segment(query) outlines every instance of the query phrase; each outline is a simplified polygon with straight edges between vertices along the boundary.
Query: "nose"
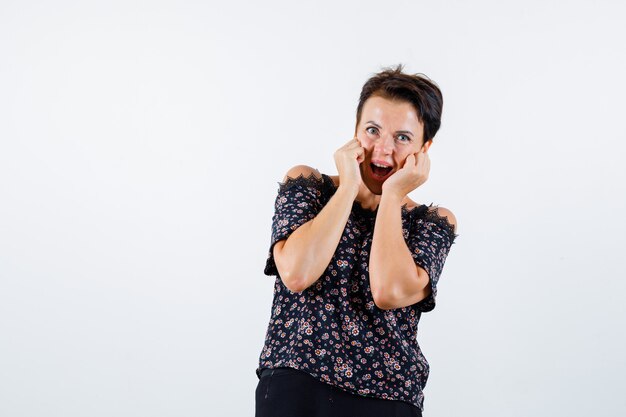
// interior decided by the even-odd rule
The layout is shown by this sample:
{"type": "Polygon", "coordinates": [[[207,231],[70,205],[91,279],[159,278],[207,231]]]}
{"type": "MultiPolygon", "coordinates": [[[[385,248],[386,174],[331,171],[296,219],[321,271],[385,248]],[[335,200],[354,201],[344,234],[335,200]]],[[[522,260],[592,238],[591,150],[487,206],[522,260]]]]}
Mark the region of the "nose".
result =
{"type": "Polygon", "coordinates": [[[394,139],[392,135],[382,135],[375,145],[377,151],[384,154],[385,155],[389,155],[392,153],[394,145],[394,139]]]}

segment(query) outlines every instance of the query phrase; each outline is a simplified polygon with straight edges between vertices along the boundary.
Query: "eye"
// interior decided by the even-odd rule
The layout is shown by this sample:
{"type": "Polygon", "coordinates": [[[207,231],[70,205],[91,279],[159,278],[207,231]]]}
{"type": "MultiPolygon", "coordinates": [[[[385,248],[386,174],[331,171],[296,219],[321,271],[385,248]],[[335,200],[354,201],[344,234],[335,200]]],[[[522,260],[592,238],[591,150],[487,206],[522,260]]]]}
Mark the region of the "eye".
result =
{"type": "Polygon", "coordinates": [[[366,128],[366,132],[367,132],[371,134],[376,134],[378,130],[376,129],[378,128],[372,127],[371,126],[366,128]]]}
{"type": "Polygon", "coordinates": [[[400,142],[409,142],[412,140],[406,135],[401,134],[397,136],[397,137],[400,142]]]}

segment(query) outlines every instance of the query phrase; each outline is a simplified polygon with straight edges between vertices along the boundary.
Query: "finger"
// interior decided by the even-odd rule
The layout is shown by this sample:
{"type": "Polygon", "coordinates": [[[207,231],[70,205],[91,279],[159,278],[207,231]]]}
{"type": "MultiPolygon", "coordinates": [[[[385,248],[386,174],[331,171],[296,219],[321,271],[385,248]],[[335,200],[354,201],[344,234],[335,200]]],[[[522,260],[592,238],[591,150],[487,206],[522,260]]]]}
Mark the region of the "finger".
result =
{"type": "Polygon", "coordinates": [[[416,161],[415,168],[421,167],[425,165],[425,158],[427,158],[427,154],[426,156],[422,151],[419,151],[416,155],[416,161]]]}
{"type": "Polygon", "coordinates": [[[424,154],[424,156],[422,166],[423,166],[422,171],[427,175],[428,175],[430,168],[430,159],[427,154],[424,154]]]}
{"type": "Polygon", "coordinates": [[[404,162],[404,166],[407,168],[412,168],[414,167],[417,160],[416,154],[413,153],[406,157],[406,158],[404,162]]]}
{"type": "Polygon", "coordinates": [[[348,148],[357,147],[357,146],[360,147],[361,145],[361,144],[358,138],[355,137],[346,144],[348,148]]]}
{"type": "Polygon", "coordinates": [[[361,155],[365,153],[365,148],[361,146],[357,143],[354,143],[350,145],[349,149],[358,153],[358,155],[361,155]]]}
{"type": "Polygon", "coordinates": [[[411,167],[415,166],[416,158],[415,159],[415,154],[410,154],[406,159],[404,164],[403,167],[411,167]]]}
{"type": "Polygon", "coordinates": [[[350,154],[356,156],[361,154],[364,153],[364,149],[355,144],[352,144],[351,146],[347,148],[347,150],[349,153],[350,154]]]}

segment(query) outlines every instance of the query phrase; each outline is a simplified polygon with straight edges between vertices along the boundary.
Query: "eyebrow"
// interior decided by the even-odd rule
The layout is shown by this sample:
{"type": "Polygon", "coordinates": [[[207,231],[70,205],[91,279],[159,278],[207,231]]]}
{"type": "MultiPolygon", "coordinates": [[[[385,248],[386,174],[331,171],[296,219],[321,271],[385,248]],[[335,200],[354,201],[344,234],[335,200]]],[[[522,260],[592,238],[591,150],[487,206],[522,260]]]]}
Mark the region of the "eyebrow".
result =
{"type": "MultiPolygon", "coordinates": [[[[413,134],[411,131],[403,130],[399,130],[401,131],[396,131],[396,133],[407,134],[411,136],[413,136],[413,134]]],[[[369,120],[371,121],[367,121],[366,124],[369,123],[380,129],[382,128],[382,127],[373,121],[369,120]]]]}

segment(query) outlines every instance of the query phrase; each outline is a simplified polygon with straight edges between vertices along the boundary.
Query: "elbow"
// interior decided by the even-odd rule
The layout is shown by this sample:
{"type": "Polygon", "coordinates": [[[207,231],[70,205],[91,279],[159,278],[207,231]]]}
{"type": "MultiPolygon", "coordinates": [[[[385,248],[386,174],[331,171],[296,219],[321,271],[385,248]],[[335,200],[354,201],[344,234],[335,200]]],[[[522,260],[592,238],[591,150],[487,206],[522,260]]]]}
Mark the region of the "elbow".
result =
{"type": "Polygon", "coordinates": [[[279,271],[279,275],[284,286],[292,292],[299,293],[303,291],[309,287],[308,281],[304,275],[291,272],[293,271],[279,271]]]}
{"type": "Polygon", "coordinates": [[[317,280],[320,274],[312,270],[315,266],[310,264],[309,259],[300,259],[295,256],[283,256],[282,249],[284,245],[274,247],[274,258],[279,277],[286,288],[295,293],[299,293],[305,290],[317,280]]]}
{"type": "Polygon", "coordinates": [[[303,280],[299,279],[295,279],[293,278],[281,275],[281,280],[285,287],[289,290],[294,293],[299,293],[305,290],[306,286],[303,284],[303,280]]]}
{"type": "Polygon", "coordinates": [[[420,279],[420,284],[408,288],[402,286],[396,285],[376,286],[372,288],[372,297],[375,304],[380,310],[388,310],[406,307],[421,301],[427,297],[430,293],[429,279],[427,274],[420,279]]]}
{"type": "Polygon", "coordinates": [[[381,288],[372,288],[372,295],[374,303],[380,310],[389,310],[395,308],[395,306],[393,302],[393,298],[390,293],[389,289],[381,288]]]}

